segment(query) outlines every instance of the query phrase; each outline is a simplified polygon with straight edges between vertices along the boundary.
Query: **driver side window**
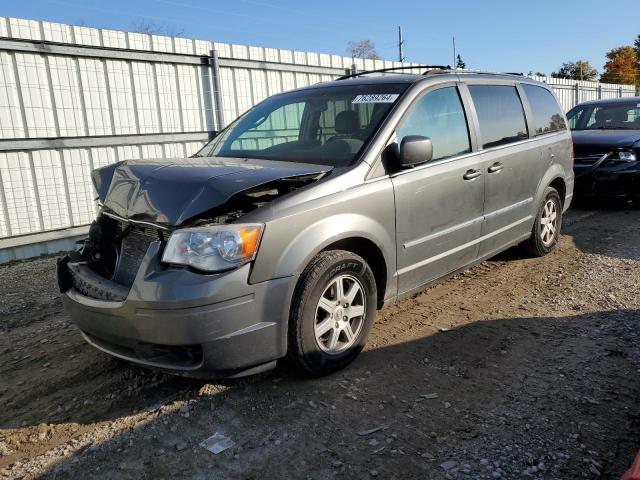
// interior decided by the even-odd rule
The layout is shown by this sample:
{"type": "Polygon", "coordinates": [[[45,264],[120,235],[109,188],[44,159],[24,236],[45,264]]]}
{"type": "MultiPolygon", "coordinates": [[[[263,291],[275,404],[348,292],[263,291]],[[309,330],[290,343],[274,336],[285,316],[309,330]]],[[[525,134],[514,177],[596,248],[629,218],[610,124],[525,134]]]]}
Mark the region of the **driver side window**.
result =
{"type": "Polygon", "coordinates": [[[399,145],[404,137],[410,135],[418,135],[430,138],[433,145],[433,161],[471,152],[467,122],[462,104],[457,88],[452,86],[429,92],[414,103],[408,114],[397,129],[397,140],[399,145]]]}

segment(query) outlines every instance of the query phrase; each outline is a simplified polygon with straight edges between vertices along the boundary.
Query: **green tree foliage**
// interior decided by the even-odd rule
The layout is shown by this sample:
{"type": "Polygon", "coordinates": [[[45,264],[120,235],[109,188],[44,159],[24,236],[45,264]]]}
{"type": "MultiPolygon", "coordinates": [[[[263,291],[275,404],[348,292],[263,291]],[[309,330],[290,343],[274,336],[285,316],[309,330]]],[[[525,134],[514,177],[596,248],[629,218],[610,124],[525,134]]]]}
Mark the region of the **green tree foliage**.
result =
{"type": "Polygon", "coordinates": [[[561,78],[577,80],[587,80],[591,81],[596,80],[598,73],[596,69],[592,67],[588,61],[582,60],[578,60],[574,62],[564,62],[557,72],[554,72],[550,75],[555,78],[561,78]]]}
{"type": "Polygon", "coordinates": [[[456,60],[456,68],[460,69],[464,69],[466,68],[466,64],[462,58],[460,54],[458,54],[456,60]]]}

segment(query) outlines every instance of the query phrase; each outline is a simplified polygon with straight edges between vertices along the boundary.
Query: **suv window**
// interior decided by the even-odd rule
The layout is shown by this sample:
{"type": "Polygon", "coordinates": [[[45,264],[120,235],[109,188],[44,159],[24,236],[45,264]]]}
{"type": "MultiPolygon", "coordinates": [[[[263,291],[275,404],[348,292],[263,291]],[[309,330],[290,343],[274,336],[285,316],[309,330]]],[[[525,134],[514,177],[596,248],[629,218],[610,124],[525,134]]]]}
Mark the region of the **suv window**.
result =
{"type": "Polygon", "coordinates": [[[432,160],[437,160],[470,152],[470,142],[466,118],[459,94],[456,87],[446,87],[428,93],[418,100],[411,108],[408,114],[397,129],[397,140],[399,145],[405,136],[412,135],[418,135],[430,138],[433,145],[433,155],[432,160]]]}
{"type": "Polygon", "coordinates": [[[559,105],[552,93],[543,87],[527,84],[522,85],[533,113],[533,125],[536,135],[540,135],[566,129],[566,123],[559,105]]]}
{"type": "Polygon", "coordinates": [[[469,90],[477,112],[480,131],[484,148],[488,148],[515,142],[528,138],[523,107],[515,86],[493,85],[470,85],[469,90]]]}

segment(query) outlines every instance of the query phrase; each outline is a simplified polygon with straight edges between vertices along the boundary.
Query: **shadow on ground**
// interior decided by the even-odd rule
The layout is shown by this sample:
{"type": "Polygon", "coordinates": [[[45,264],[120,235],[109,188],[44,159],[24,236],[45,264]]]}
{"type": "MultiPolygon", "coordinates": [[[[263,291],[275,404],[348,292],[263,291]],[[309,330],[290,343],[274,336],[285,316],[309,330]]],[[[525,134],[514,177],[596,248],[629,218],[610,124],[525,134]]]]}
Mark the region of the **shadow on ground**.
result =
{"type": "MultiPolygon", "coordinates": [[[[640,385],[636,376],[640,367],[637,328],[640,317],[639,310],[620,310],[554,318],[517,318],[478,322],[404,343],[364,352],[355,364],[339,374],[311,381],[283,369],[244,381],[227,382],[225,390],[196,395],[187,419],[178,412],[153,414],[135,434],[128,430],[92,448],[75,459],[65,460],[47,475],[56,478],[118,478],[361,478],[373,471],[382,478],[444,478],[443,462],[458,462],[449,472],[453,479],[465,467],[471,475],[486,475],[499,468],[509,479],[543,462],[547,478],[579,478],[592,467],[605,478],[619,477],[638,447],[640,385]],[[217,430],[235,440],[237,446],[216,456],[197,445],[217,430]],[[357,432],[379,426],[384,430],[360,437],[357,432]],[[499,467],[482,465],[481,458],[498,462],[499,467]]],[[[94,418],[111,418],[111,412],[96,412],[94,418]]],[[[193,382],[190,388],[197,390],[203,384],[193,382]]],[[[177,380],[176,391],[185,386],[177,380]]]]}

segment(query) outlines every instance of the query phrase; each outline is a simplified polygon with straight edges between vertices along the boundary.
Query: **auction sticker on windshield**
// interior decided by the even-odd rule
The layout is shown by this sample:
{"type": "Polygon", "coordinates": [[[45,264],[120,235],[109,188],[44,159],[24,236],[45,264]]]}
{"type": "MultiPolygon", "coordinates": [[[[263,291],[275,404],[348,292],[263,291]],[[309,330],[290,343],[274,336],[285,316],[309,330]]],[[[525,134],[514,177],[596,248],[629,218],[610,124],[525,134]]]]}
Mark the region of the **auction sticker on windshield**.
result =
{"type": "Polygon", "coordinates": [[[399,94],[363,94],[357,96],[352,102],[353,104],[368,103],[393,103],[399,96],[399,94]]]}

